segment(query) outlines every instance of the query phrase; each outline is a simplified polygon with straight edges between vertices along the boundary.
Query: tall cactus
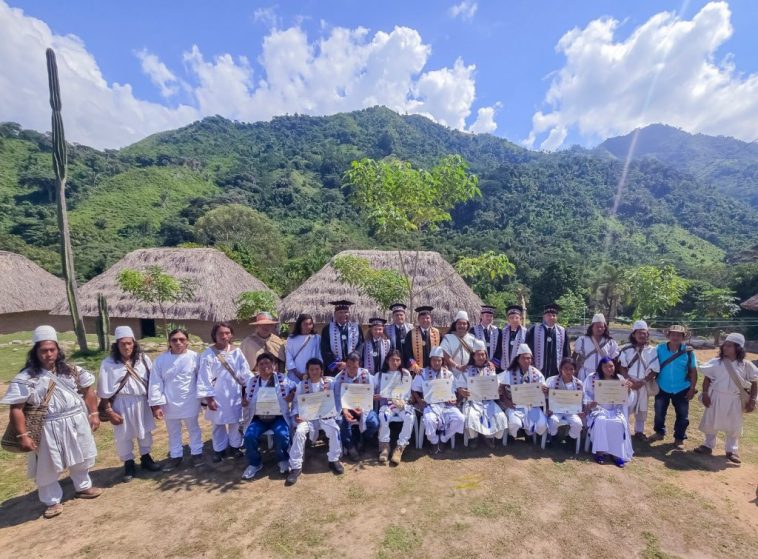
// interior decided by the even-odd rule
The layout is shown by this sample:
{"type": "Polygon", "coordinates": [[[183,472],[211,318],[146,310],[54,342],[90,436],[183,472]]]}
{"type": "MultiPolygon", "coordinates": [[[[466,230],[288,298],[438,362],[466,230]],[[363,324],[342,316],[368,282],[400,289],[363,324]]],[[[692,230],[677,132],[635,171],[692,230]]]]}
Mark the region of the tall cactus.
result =
{"type": "Polygon", "coordinates": [[[71,246],[65,194],[67,167],[67,151],[61,114],[61,101],[55,52],[49,47],[46,52],[52,122],[53,166],[56,177],[57,220],[60,233],[60,253],[69,307],[78,344],[80,351],[88,351],[85,328],[79,309],[73,252],[71,246]]]}
{"type": "Polygon", "coordinates": [[[106,298],[102,293],[98,293],[98,318],[96,323],[96,327],[99,346],[100,351],[105,351],[110,347],[109,336],[110,327],[108,310],[106,298]]]}

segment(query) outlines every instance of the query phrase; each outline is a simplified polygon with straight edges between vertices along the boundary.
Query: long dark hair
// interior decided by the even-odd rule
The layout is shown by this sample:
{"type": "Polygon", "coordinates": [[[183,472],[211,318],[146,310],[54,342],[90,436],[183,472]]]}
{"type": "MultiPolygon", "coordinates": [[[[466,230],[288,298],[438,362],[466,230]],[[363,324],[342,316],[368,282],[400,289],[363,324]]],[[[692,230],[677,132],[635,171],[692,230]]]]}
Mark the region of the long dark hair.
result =
{"type": "Polygon", "coordinates": [[[577,366],[576,362],[573,358],[569,357],[564,357],[561,361],[558,368],[560,374],[564,365],[569,364],[574,368],[574,377],[576,374],[577,366]]]}
{"type": "MultiPolygon", "coordinates": [[[[604,334],[603,332],[602,337],[609,339],[613,339],[612,335],[610,334],[610,330],[608,324],[604,322],[605,329],[604,334]]],[[[586,336],[588,337],[592,337],[593,324],[590,324],[586,332],[586,336]]]]}
{"type": "MultiPolygon", "coordinates": [[[[116,363],[123,362],[121,354],[118,345],[117,341],[111,344],[111,351],[110,355],[112,360],[116,363]]],[[[142,350],[136,339],[134,339],[134,346],[132,354],[130,360],[132,366],[135,366],[142,352],[142,350]]]]}
{"type": "Polygon", "coordinates": [[[216,336],[220,328],[228,328],[234,336],[234,331],[233,327],[231,323],[222,321],[223,322],[216,322],[213,326],[211,332],[211,337],[214,343],[217,343],[216,336]]]}
{"type": "Polygon", "coordinates": [[[400,366],[400,370],[403,371],[402,355],[399,350],[395,349],[390,351],[386,356],[382,368],[382,372],[388,372],[389,368],[388,367],[388,363],[390,358],[395,356],[399,357],[401,362],[400,366]]]}
{"type": "MultiPolygon", "coordinates": [[[[474,355],[477,351],[471,351],[469,359],[468,366],[476,366],[475,364],[475,360],[474,355]]],[[[487,356],[485,363],[486,366],[488,359],[489,361],[489,357],[486,350],[478,350],[480,351],[484,351],[487,356]]]]}
{"type": "Polygon", "coordinates": [[[302,335],[302,325],[304,321],[309,320],[314,321],[314,330],[315,328],[315,322],[312,315],[305,313],[301,313],[297,317],[291,337],[294,337],[302,335]]]}
{"type": "MultiPolygon", "coordinates": [[[[22,370],[28,369],[34,374],[40,374],[43,370],[43,366],[37,354],[37,350],[43,342],[41,340],[40,342],[36,342],[28,352],[26,361],[22,370]]],[[[58,355],[55,362],[56,373],[60,375],[72,375],[72,368],[65,362],[65,354],[60,346],[56,341],[55,343],[58,350],[58,355]]]]}
{"type": "MultiPolygon", "coordinates": [[[[742,362],[746,355],[744,348],[736,344],[734,344],[736,347],[736,358],[738,362],[742,362]]],[[[723,343],[719,349],[719,359],[722,360],[724,359],[723,348],[723,343]]]]}
{"type": "Polygon", "coordinates": [[[619,379],[619,369],[616,365],[615,361],[608,357],[603,357],[598,363],[595,372],[600,379],[604,379],[602,368],[603,364],[610,362],[614,364],[614,378],[619,379]]]}

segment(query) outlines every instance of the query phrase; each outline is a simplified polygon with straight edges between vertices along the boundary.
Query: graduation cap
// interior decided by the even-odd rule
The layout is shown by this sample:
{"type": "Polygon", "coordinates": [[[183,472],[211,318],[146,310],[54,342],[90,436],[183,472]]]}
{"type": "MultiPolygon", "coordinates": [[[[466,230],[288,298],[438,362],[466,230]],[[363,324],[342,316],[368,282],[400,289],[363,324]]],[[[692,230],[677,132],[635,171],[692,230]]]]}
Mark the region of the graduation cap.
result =
{"type": "Polygon", "coordinates": [[[555,314],[559,313],[562,309],[562,308],[559,304],[555,303],[551,303],[547,305],[546,304],[543,310],[543,314],[551,313],[555,313],[555,314]]]}
{"type": "Polygon", "coordinates": [[[522,315],[524,311],[523,307],[519,305],[509,305],[506,310],[506,314],[509,316],[515,314],[517,314],[522,315]]]}
{"type": "Polygon", "coordinates": [[[368,322],[370,326],[373,326],[384,325],[388,322],[384,318],[376,317],[372,317],[374,318],[370,318],[368,322]]]}
{"type": "Polygon", "coordinates": [[[393,314],[398,311],[406,311],[407,307],[405,304],[401,303],[393,303],[389,308],[390,310],[393,314]]]}
{"type": "Polygon", "coordinates": [[[414,309],[418,316],[429,314],[433,311],[433,307],[431,306],[419,306],[414,309]]]}
{"type": "Polygon", "coordinates": [[[334,305],[335,307],[335,311],[344,310],[349,310],[350,305],[351,306],[355,304],[354,303],[350,301],[346,300],[337,300],[339,301],[335,301],[329,302],[330,305],[334,305]]]}
{"type": "Polygon", "coordinates": [[[495,313],[495,307],[488,305],[483,305],[480,310],[480,314],[490,314],[494,315],[495,313]]]}

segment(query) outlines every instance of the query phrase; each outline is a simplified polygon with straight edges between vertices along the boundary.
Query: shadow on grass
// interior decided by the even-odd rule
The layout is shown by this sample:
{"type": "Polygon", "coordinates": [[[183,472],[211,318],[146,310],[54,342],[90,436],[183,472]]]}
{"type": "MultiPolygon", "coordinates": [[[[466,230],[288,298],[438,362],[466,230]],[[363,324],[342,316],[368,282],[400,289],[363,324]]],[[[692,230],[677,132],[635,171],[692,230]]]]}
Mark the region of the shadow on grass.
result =
{"type": "Polygon", "coordinates": [[[667,468],[676,471],[693,471],[716,472],[739,467],[739,465],[729,462],[724,455],[706,455],[694,453],[692,449],[684,450],[677,450],[673,442],[652,445],[648,442],[635,442],[635,454],[652,458],[661,462],[667,468]]]}

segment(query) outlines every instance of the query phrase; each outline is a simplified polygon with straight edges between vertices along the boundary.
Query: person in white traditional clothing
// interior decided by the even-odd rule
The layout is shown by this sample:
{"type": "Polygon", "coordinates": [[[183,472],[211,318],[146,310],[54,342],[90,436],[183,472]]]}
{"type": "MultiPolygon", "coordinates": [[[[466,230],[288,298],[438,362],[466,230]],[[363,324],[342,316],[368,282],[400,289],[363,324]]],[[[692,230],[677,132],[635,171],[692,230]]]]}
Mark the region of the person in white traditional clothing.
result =
{"type": "Polygon", "coordinates": [[[255,363],[259,354],[267,352],[275,356],[276,360],[275,369],[279,372],[285,372],[286,363],[285,346],[285,341],[276,334],[279,326],[278,320],[274,318],[272,314],[268,312],[259,312],[250,324],[254,329],[253,333],[244,338],[240,344],[240,349],[248,363],[255,363]]]}
{"type": "Polygon", "coordinates": [[[711,455],[716,443],[716,434],[720,431],[725,433],[725,446],[726,458],[731,462],[739,464],[741,460],[738,453],[738,442],[742,432],[743,412],[750,413],[755,410],[758,393],[758,368],[745,358],[745,337],[738,333],[730,333],[720,347],[719,356],[700,366],[700,371],[704,374],[702,402],[705,408],[699,427],[705,435],[705,443],[695,449],[696,453],[711,455]]]}
{"type": "Polygon", "coordinates": [[[417,314],[418,325],[407,333],[402,355],[403,361],[411,372],[416,374],[424,368],[429,366],[429,355],[432,348],[440,345],[440,333],[438,329],[432,326],[432,315],[433,307],[429,306],[420,306],[414,309],[417,314]]]}
{"type": "Polygon", "coordinates": [[[177,328],[169,333],[169,350],[159,355],[154,364],[148,388],[148,400],[156,420],[165,420],[169,442],[169,459],[163,467],[163,472],[169,472],[180,466],[183,457],[182,434],[182,423],[188,431],[192,466],[199,467],[204,464],[202,435],[198,420],[200,401],[197,396],[197,368],[198,356],[196,352],[188,349],[189,334],[185,329],[177,328]]]}
{"type": "Polygon", "coordinates": [[[406,369],[402,368],[402,358],[399,351],[393,350],[388,355],[384,367],[375,382],[375,394],[374,399],[379,402],[379,460],[379,464],[386,464],[389,458],[391,463],[395,465],[400,464],[404,452],[410,440],[416,418],[415,410],[411,402],[412,395],[411,388],[411,373],[406,369]],[[390,398],[386,398],[381,395],[385,378],[393,383],[407,379],[407,391],[390,398]],[[402,422],[402,427],[390,459],[390,424],[394,422],[402,422]]]}
{"type": "Polygon", "coordinates": [[[571,351],[568,336],[565,328],[557,324],[558,314],[562,308],[556,303],[552,303],[545,306],[543,310],[543,324],[536,324],[529,329],[526,342],[529,346],[534,356],[534,366],[547,378],[558,374],[558,366],[562,358],[570,356],[571,351]]]}
{"type": "Polygon", "coordinates": [[[97,393],[101,401],[100,407],[113,425],[113,429],[116,451],[119,457],[124,463],[124,481],[130,481],[136,474],[134,447],[135,439],[139,448],[141,469],[148,471],[159,471],[160,467],[155,462],[150,454],[153,442],[152,433],[156,425],[147,398],[147,390],[152,364],[148,356],[143,353],[130,326],[120,326],[115,329],[115,341],[112,345],[111,355],[102,361],[97,384],[97,393]]]}
{"type": "Polygon", "coordinates": [[[298,405],[297,400],[300,395],[332,390],[333,378],[324,377],[323,363],[318,358],[312,358],[307,364],[306,368],[307,374],[306,378],[298,384],[291,411],[296,426],[290,453],[289,464],[290,472],[286,479],[286,485],[290,486],[295,484],[302,473],[303,459],[306,440],[309,433],[323,430],[327,437],[329,446],[327,456],[329,463],[329,468],[337,475],[344,474],[344,468],[340,462],[341,450],[339,427],[334,416],[308,421],[301,419],[298,413],[298,405]]]}
{"type": "Polygon", "coordinates": [[[34,331],[32,337],[33,346],[28,354],[25,366],[9,383],[7,392],[0,403],[10,405],[9,422],[18,434],[16,438],[22,451],[28,452],[28,476],[35,481],[40,501],[47,506],[43,514],[46,519],[58,516],[64,510],[61,501],[63,493],[58,480],[61,473],[68,469],[77,497],[89,499],[98,497],[103,490],[93,487],[88,471],[94,464],[97,453],[93,433],[99,426],[96,395],[92,388],[96,380],[89,371],[66,363],[64,354],[58,344],[56,331],[50,326],[39,326],[34,331]],[[38,447],[29,435],[23,409],[25,404],[39,406],[48,399],[48,410],[45,418],[38,447]]]}
{"type": "Polygon", "coordinates": [[[315,333],[313,316],[309,314],[302,313],[297,318],[291,335],[287,338],[285,347],[286,361],[286,369],[290,380],[297,384],[306,376],[306,364],[310,359],[315,358],[322,359],[321,350],[321,336],[315,333]]]}
{"type": "Polygon", "coordinates": [[[336,409],[341,410],[340,432],[343,449],[352,461],[358,461],[367,441],[371,439],[377,432],[379,428],[379,421],[377,413],[372,409],[353,409],[343,408],[341,402],[342,386],[346,384],[361,384],[370,385],[372,395],[374,391],[375,377],[366,369],[360,367],[360,353],[352,352],[347,355],[347,367],[336,376],[333,383],[336,409]]]}
{"type": "MultiPolygon", "coordinates": [[[[548,398],[546,415],[548,424],[548,432],[551,437],[557,437],[561,422],[568,422],[568,436],[572,439],[576,440],[580,437],[583,428],[584,412],[576,414],[557,413],[553,413],[550,407],[550,401],[548,398]]],[[[562,358],[559,369],[561,374],[549,378],[546,383],[548,390],[548,394],[550,389],[559,390],[571,390],[583,393],[583,386],[582,381],[575,376],[576,370],[576,364],[573,359],[569,357],[562,358]]]]}
{"type": "Polygon", "coordinates": [[[516,355],[518,349],[522,343],[526,343],[527,334],[527,330],[522,324],[522,320],[524,308],[518,305],[510,305],[506,311],[508,325],[502,329],[497,349],[492,361],[498,369],[506,369],[516,355]]]}
{"type": "Polygon", "coordinates": [[[588,375],[595,371],[600,360],[605,356],[615,360],[619,354],[619,347],[617,342],[610,334],[607,322],[602,313],[595,313],[585,335],[579,337],[574,343],[573,357],[579,367],[578,378],[583,381],[588,375]]]}
{"type": "Polygon", "coordinates": [[[260,437],[267,431],[272,431],[279,470],[282,475],[289,473],[290,417],[290,406],[295,394],[296,384],[284,375],[274,370],[276,358],[267,351],[258,355],[255,365],[258,375],[249,377],[247,383],[245,394],[252,419],[245,429],[244,441],[248,465],[242,475],[242,480],[252,480],[263,467],[259,444],[260,437]],[[264,408],[264,404],[258,405],[258,399],[264,391],[275,391],[278,406],[273,409],[264,408]]]}
{"type": "Polygon", "coordinates": [[[217,321],[211,329],[211,338],[215,343],[202,352],[198,361],[197,388],[197,397],[205,402],[207,406],[205,416],[212,425],[213,462],[220,463],[226,456],[229,460],[243,457],[241,449],[243,443],[240,428],[244,407],[248,406],[245,391],[247,383],[252,376],[248,362],[240,349],[232,346],[234,333],[231,323],[217,321]]]}
{"type": "Polygon", "coordinates": [[[361,346],[356,350],[362,357],[363,367],[373,375],[380,371],[391,348],[390,340],[385,337],[384,332],[384,326],[387,321],[379,317],[373,317],[369,319],[369,335],[361,346]]]}
{"type": "Polygon", "coordinates": [[[442,450],[442,446],[457,434],[462,434],[464,427],[464,416],[457,406],[454,391],[454,374],[444,366],[444,354],[441,346],[431,349],[430,356],[430,366],[422,370],[412,381],[412,390],[414,394],[417,408],[422,410],[422,420],[427,438],[432,445],[432,454],[439,454],[442,450]],[[426,383],[441,379],[447,379],[451,381],[451,398],[448,402],[429,403],[424,400],[424,387],[426,383]]]}
{"type": "Polygon", "coordinates": [[[610,404],[600,405],[595,400],[595,381],[600,380],[619,380],[625,382],[631,395],[631,383],[618,374],[613,360],[608,357],[600,359],[597,370],[584,380],[584,401],[589,414],[588,419],[588,432],[592,445],[592,449],[596,462],[600,464],[604,463],[607,455],[611,455],[617,467],[621,468],[632,459],[633,451],[626,410],[629,401],[622,404],[610,404]]]}
{"type": "Polygon", "coordinates": [[[346,367],[346,355],[355,350],[363,343],[363,333],[358,323],[350,320],[350,308],[354,303],[347,300],[340,300],[328,303],[335,307],[333,320],[323,328],[321,336],[321,352],[326,369],[325,373],[330,376],[334,376],[346,367]]]}
{"type": "Polygon", "coordinates": [[[522,428],[528,437],[536,433],[540,436],[545,433],[548,427],[545,413],[541,407],[534,407],[528,408],[515,405],[512,400],[511,386],[526,384],[537,384],[542,387],[543,392],[547,393],[547,387],[543,374],[533,364],[533,357],[532,352],[528,345],[524,343],[517,350],[516,354],[506,370],[499,374],[499,383],[503,387],[501,401],[506,411],[508,430],[511,437],[515,439],[522,428]]]}
{"type": "Polygon", "coordinates": [[[442,339],[440,346],[443,350],[445,357],[445,364],[456,376],[467,370],[471,357],[473,343],[476,338],[469,332],[470,328],[470,323],[468,314],[464,309],[457,312],[454,320],[451,325],[449,331],[442,339]]]}
{"type": "Polygon", "coordinates": [[[493,362],[498,352],[498,345],[500,341],[501,330],[494,324],[495,312],[495,307],[487,305],[482,305],[480,313],[480,322],[471,329],[470,333],[476,338],[484,342],[487,348],[489,361],[493,362]]]}
{"type": "Polygon", "coordinates": [[[632,392],[628,411],[629,419],[631,426],[631,415],[634,415],[634,438],[641,441],[647,440],[644,430],[649,404],[649,398],[657,392],[658,387],[655,380],[659,367],[657,351],[655,347],[649,344],[649,331],[647,323],[643,320],[637,320],[633,325],[628,344],[620,349],[619,362],[621,374],[631,382],[632,392]]]}
{"type": "Polygon", "coordinates": [[[390,341],[391,349],[400,351],[401,355],[405,355],[405,344],[408,333],[413,329],[413,325],[406,321],[406,316],[407,306],[402,303],[394,303],[388,308],[392,314],[392,322],[385,327],[385,334],[390,341]]]}

